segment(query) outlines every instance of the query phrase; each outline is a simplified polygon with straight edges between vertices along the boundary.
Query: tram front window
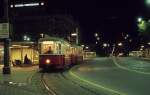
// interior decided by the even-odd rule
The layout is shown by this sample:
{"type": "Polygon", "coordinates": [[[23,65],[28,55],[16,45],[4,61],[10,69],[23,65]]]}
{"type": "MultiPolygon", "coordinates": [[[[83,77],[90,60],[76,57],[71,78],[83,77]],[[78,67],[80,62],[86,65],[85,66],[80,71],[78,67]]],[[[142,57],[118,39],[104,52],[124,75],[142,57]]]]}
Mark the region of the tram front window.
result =
{"type": "Polygon", "coordinates": [[[53,54],[53,52],[50,46],[49,45],[47,52],[46,50],[45,54],[53,54]]]}

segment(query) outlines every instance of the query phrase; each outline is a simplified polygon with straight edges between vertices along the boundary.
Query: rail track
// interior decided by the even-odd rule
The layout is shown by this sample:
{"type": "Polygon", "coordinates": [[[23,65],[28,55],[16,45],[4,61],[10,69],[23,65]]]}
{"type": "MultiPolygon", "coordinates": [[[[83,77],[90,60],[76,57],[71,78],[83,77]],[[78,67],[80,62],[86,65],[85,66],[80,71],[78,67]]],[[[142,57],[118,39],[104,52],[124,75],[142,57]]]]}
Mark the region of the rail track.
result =
{"type": "Polygon", "coordinates": [[[102,94],[91,89],[75,81],[67,76],[66,76],[64,72],[58,72],[56,73],[42,73],[41,76],[41,81],[48,93],[48,95],[82,95],[80,94],[85,95],[108,95],[106,94],[102,94]]]}

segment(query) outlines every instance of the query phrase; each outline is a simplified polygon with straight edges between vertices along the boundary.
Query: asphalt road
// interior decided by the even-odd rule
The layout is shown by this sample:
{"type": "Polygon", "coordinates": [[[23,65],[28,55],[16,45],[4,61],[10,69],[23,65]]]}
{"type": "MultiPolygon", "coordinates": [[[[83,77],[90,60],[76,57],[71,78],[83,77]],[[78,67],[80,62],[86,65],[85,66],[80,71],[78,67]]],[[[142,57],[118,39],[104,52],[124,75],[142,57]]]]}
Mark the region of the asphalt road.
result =
{"type": "Polygon", "coordinates": [[[122,58],[96,58],[90,61],[87,61],[82,64],[78,65],[67,71],[62,72],[58,72],[40,73],[38,68],[37,67],[23,68],[14,68],[12,74],[10,75],[4,75],[0,74],[0,95],[53,95],[150,95],[150,81],[149,83],[150,77],[150,62],[146,60],[141,59],[137,58],[126,57],[122,58]],[[50,90],[55,93],[51,94],[48,92],[48,90],[50,90]],[[41,79],[42,79],[42,77],[45,82],[44,86],[41,79]],[[43,75],[43,77],[40,76],[43,75]]]}
{"type": "Polygon", "coordinates": [[[95,88],[100,89],[98,90],[104,89],[110,92],[115,93],[122,95],[150,95],[150,89],[149,91],[150,85],[150,62],[142,59],[134,58],[117,58],[116,60],[112,60],[112,58],[95,58],[94,60],[86,62],[86,63],[79,66],[75,68],[71,71],[71,74],[75,77],[88,84],[95,86],[95,88]]]}

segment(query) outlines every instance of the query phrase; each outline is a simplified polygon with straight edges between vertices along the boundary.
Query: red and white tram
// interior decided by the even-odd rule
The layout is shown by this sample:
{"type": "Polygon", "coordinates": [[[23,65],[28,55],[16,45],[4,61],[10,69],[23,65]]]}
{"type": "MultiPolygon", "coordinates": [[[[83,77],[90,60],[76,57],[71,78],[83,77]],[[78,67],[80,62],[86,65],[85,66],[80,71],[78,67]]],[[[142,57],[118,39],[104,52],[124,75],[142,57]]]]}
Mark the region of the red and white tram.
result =
{"type": "Polygon", "coordinates": [[[82,62],[83,58],[82,54],[83,50],[82,47],[72,46],[66,41],[62,39],[54,37],[49,37],[45,38],[41,38],[39,41],[39,68],[46,69],[63,69],[70,66],[71,65],[72,65],[82,62]]]}

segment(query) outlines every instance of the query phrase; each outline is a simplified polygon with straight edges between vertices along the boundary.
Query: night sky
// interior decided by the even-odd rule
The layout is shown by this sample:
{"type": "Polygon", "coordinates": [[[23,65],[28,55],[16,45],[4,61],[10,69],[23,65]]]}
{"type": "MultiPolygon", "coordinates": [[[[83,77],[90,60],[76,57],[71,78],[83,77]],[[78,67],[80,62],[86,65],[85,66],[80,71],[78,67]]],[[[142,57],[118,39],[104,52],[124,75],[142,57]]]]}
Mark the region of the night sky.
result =
{"type": "Polygon", "coordinates": [[[137,28],[137,17],[141,16],[149,18],[149,12],[150,12],[146,6],[145,1],[143,0],[78,0],[67,0],[69,1],[59,0],[52,1],[48,1],[48,8],[47,8],[49,13],[64,13],[73,15],[74,18],[79,21],[80,25],[82,29],[82,34],[83,39],[86,44],[88,42],[93,43],[94,41],[94,33],[97,32],[100,34],[102,34],[102,37],[103,41],[109,42],[114,41],[118,41],[122,39],[120,37],[122,33],[126,33],[130,35],[133,39],[137,39],[138,35],[137,28]],[[83,35],[87,35],[85,36],[83,36],[83,35]]]}
{"type": "MultiPolygon", "coordinates": [[[[130,35],[136,41],[137,37],[138,39],[138,34],[137,30],[136,21],[138,16],[142,16],[148,18],[149,16],[150,11],[149,11],[144,2],[144,0],[44,0],[45,4],[46,4],[44,9],[42,10],[45,10],[41,13],[46,15],[59,14],[67,14],[73,16],[74,20],[78,22],[80,26],[81,31],[82,41],[80,42],[84,43],[93,44],[91,43],[95,42],[94,33],[96,33],[96,32],[102,35],[102,41],[105,42],[113,42],[121,40],[120,36],[121,36],[122,33],[126,33],[130,35]]],[[[21,0],[18,2],[26,1],[30,1],[28,0],[21,0]]],[[[10,0],[13,1],[15,0],[10,0]]],[[[36,0],[38,1],[40,0],[36,0]]]]}
{"type": "Polygon", "coordinates": [[[79,21],[82,31],[82,35],[83,41],[81,42],[87,43],[91,43],[89,44],[95,43],[94,33],[98,33],[101,34],[102,40],[102,42],[114,42],[118,41],[118,42],[122,40],[120,36],[124,33],[129,34],[133,41],[137,42],[139,39],[138,40],[137,21],[137,17],[142,16],[146,18],[148,18],[150,12],[147,7],[144,0],[64,0],[55,0],[51,1],[52,0],[48,1],[47,10],[49,14],[58,13],[62,13],[71,14],[75,19],[75,20],[79,21]]]}

